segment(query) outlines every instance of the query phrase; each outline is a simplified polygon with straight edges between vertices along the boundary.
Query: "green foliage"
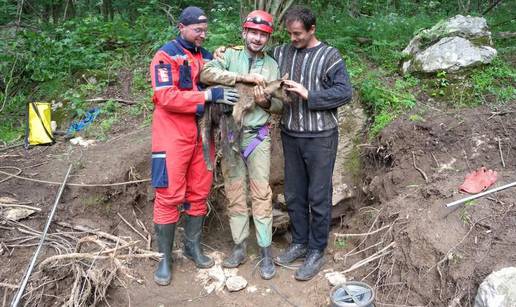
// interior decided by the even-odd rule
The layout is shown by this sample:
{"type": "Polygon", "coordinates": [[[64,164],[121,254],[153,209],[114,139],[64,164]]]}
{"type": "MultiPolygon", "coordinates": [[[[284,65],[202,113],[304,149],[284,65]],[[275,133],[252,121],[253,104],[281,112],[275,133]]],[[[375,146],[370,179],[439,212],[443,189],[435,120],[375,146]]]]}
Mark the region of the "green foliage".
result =
{"type": "Polygon", "coordinates": [[[209,32],[204,46],[211,51],[220,46],[237,45],[242,45],[241,32],[241,24],[238,5],[234,4],[230,5],[221,1],[215,3],[215,6],[209,11],[211,20],[209,27],[209,32]]]}
{"type": "Polygon", "coordinates": [[[478,97],[482,97],[486,95],[490,95],[496,97],[494,103],[505,103],[516,99],[516,90],[514,86],[516,82],[516,69],[505,62],[497,58],[488,66],[476,69],[470,75],[472,81],[474,94],[478,97]]]}
{"type": "Polygon", "coordinates": [[[424,87],[428,94],[443,101],[452,106],[462,107],[467,106],[476,106],[484,104],[493,104],[497,105],[516,100],[516,90],[514,86],[516,79],[516,70],[510,65],[499,57],[494,59],[492,63],[474,68],[467,72],[459,75],[454,75],[443,72],[436,73],[435,76],[427,78],[424,87]]]}
{"type": "MultiPolygon", "coordinates": [[[[7,141],[18,140],[23,133],[25,105],[29,101],[52,101],[64,103],[64,110],[52,115],[65,122],[71,118],[80,118],[92,105],[87,99],[101,96],[108,87],[116,87],[120,70],[132,72],[131,96],[138,102],[135,106],[121,108],[114,101],[102,104],[102,113],[89,131],[96,137],[104,137],[121,116],[143,116],[143,125],[149,125],[152,110],[150,81],[148,73],[148,66],[152,56],[164,43],[177,35],[175,25],[180,9],[190,5],[202,6],[209,15],[210,23],[205,47],[211,50],[220,45],[241,45],[239,2],[227,0],[205,2],[198,0],[160,1],[156,0],[146,1],[112,0],[113,19],[101,12],[106,1],[74,1],[75,17],[66,17],[61,10],[55,17],[47,11],[52,1],[27,1],[20,17],[22,28],[12,26],[17,19],[17,1],[0,0],[0,25],[8,25],[0,29],[0,78],[7,87],[0,86],[0,140],[7,141]]],[[[505,103],[516,99],[515,70],[511,63],[516,48],[511,40],[494,37],[499,56],[491,65],[474,68],[462,81],[441,72],[425,81],[409,76],[400,77],[396,74],[403,49],[418,30],[430,27],[442,19],[460,13],[477,15],[487,8],[487,2],[472,6],[468,12],[463,12],[456,2],[440,0],[418,2],[405,0],[345,1],[316,0],[309,2],[317,15],[317,37],[340,49],[353,83],[373,121],[372,135],[376,134],[401,113],[414,105],[415,100],[411,92],[417,87],[426,88],[429,94],[455,105],[475,105],[483,103],[505,103]]],[[[515,1],[503,1],[485,17],[493,31],[514,32],[515,22],[512,13],[516,8],[515,1]]],[[[273,44],[288,42],[287,32],[280,28],[272,36],[273,44]]],[[[414,114],[411,120],[421,120],[414,114]]]]}
{"type": "Polygon", "coordinates": [[[398,84],[399,88],[389,86],[381,84],[379,80],[381,80],[379,76],[369,75],[360,85],[359,92],[362,102],[364,105],[365,109],[374,120],[371,129],[371,136],[376,136],[379,132],[402,112],[411,108],[415,105],[416,101],[414,96],[405,89],[409,86],[407,81],[399,81],[398,84]],[[406,84],[402,83],[407,82],[406,84]]]}
{"type": "Polygon", "coordinates": [[[416,122],[424,122],[425,120],[421,115],[417,114],[413,114],[411,115],[410,115],[408,119],[411,121],[416,122]]]}
{"type": "Polygon", "coordinates": [[[12,20],[13,16],[17,15],[16,14],[17,8],[16,2],[11,1],[7,0],[0,0],[0,7],[2,8],[0,11],[0,25],[6,24],[7,23],[12,20]]]}
{"type": "Polygon", "coordinates": [[[459,217],[462,222],[466,225],[470,225],[471,223],[471,218],[469,213],[467,209],[467,207],[462,207],[459,213],[459,217]]]}
{"type": "Polygon", "coordinates": [[[349,244],[346,238],[337,238],[335,241],[335,248],[338,249],[345,249],[347,248],[349,244]]]}

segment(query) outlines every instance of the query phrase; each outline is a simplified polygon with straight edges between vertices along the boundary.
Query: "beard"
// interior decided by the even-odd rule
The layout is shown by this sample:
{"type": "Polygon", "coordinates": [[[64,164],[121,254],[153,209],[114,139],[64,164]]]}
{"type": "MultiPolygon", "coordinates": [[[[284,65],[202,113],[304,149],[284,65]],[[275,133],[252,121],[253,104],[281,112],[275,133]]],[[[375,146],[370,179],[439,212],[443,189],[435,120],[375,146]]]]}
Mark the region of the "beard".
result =
{"type": "Polygon", "coordinates": [[[259,45],[260,44],[256,44],[250,41],[246,40],[246,45],[248,49],[254,52],[260,52],[265,48],[265,44],[259,45]]]}

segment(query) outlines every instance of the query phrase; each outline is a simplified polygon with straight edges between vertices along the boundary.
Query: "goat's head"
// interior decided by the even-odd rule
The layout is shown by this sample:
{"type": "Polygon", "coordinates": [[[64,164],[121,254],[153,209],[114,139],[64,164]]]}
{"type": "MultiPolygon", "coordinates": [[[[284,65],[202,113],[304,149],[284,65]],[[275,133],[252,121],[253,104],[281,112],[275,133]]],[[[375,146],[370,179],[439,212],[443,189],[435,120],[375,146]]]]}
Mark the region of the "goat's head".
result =
{"type": "Polygon", "coordinates": [[[275,80],[267,83],[267,85],[264,90],[266,94],[271,95],[271,96],[280,100],[284,103],[291,103],[292,100],[290,96],[291,94],[285,89],[284,82],[286,80],[289,78],[289,74],[287,73],[280,79],[275,80]]]}

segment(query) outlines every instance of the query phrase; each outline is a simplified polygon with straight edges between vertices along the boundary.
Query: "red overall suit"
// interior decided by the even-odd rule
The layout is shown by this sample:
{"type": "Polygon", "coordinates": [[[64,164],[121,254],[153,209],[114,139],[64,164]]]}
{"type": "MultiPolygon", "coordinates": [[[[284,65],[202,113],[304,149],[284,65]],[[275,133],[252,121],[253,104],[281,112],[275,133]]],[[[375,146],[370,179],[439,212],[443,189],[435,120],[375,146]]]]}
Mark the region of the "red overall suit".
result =
{"type": "MultiPolygon", "coordinates": [[[[152,124],[152,185],[156,191],[154,206],[154,223],[159,224],[177,223],[181,211],[185,210],[188,215],[195,216],[204,216],[207,211],[206,201],[209,194],[212,182],[212,172],[208,171],[203,157],[201,137],[198,130],[196,116],[201,116],[204,110],[205,96],[199,87],[199,75],[205,61],[211,60],[212,56],[206,49],[197,47],[179,37],[165,45],[156,53],[150,66],[150,70],[152,78],[154,110],[152,124]]],[[[212,160],[214,157],[214,146],[211,146],[212,160]]]]}

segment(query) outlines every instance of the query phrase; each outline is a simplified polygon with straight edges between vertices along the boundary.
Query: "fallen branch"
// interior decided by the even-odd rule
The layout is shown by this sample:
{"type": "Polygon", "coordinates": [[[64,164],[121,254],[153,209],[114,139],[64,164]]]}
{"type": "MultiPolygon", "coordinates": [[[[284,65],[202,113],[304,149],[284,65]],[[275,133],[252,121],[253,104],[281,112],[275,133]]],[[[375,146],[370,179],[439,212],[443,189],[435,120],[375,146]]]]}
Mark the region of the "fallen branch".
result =
{"type": "MultiPolygon", "coordinates": [[[[100,237],[102,237],[112,241],[113,242],[119,242],[124,245],[128,244],[129,243],[125,240],[121,238],[102,231],[92,229],[88,227],[79,225],[75,225],[75,226],[65,222],[56,222],[56,224],[60,226],[69,228],[80,231],[86,232],[97,235],[100,237]]],[[[147,251],[143,249],[137,247],[133,247],[135,251],[141,253],[146,253],[147,251]]]]}
{"type": "MultiPolygon", "coordinates": [[[[368,234],[359,244],[350,251],[343,256],[346,257],[353,252],[358,249],[364,244],[368,237],[368,234]]],[[[368,232],[372,232],[371,231],[374,227],[376,223],[379,218],[380,214],[382,210],[381,208],[379,211],[378,209],[378,213],[373,222],[368,230],[368,232]]]]}
{"type": "Polygon", "coordinates": [[[395,242],[391,242],[391,243],[379,251],[369,257],[359,261],[354,264],[349,268],[341,272],[342,274],[348,273],[361,267],[367,264],[367,263],[371,262],[388,254],[392,252],[391,251],[387,251],[387,249],[393,246],[395,246],[395,242]]]}
{"type": "Polygon", "coordinates": [[[136,233],[140,236],[146,241],[149,239],[141,233],[133,226],[118,212],[117,211],[117,215],[121,218],[123,222],[127,225],[136,233]]]}
{"type": "Polygon", "coordinates": [[[0,168],[5,169],[13,169],[17,170],[17,172],[16,174],[4,173],[8,175],[7,177],[1,180],[0,179],[0,183],[4,182],[10,179],[10,178],[15,177],[22,173],[22,170],[19,168],[12,166],[2,166],[0,168]]]}
{"type": "Polygon", "coordinates": [[[30,206],[18,204],[8,204],[0,203],[0,207],[12,207],[23,208],[32,210],[37,211],[41,211],[41,208],[30,206]]]}
{"type": "Polygon", "coordinates": [[[433,158],[436,163],[437,168],[439,169],[440,168],[440,164],[435,156],[433,152],[431,152],[431,154],[433,158]]]}
{"type": "Polygon", "coordinates": [[[119,98],[104,98],[98,97],[100,98],[95,98],[84,100],[87,102],[105,102],[111,100],[119,102],[125,104],[129,105],[133,105],[137,103],[135,101],[127,100],[119,98]]]}
{"type": "Polygon", "coordinates": [[[335,236],[339,238],[340,237],[353,237],[366,236],[374,234],[392,226],[392,224],[389,224],[373,231],[365,233],[351,234],[338,233],[334,233],[335,236]]]}
{"type": "Polygon", "coordinates": [[[147,244],[146,248],[149,250],[151,250],[152,239],[152,235],[150,234],[145,226],[145,224],[140,220],[138,218],[133,208],[132,212],[137,224],[142,228],[146,235],[147,239],[147,244]]]}
{"type": "Polygon", "coordinates": [[[98,260],[116,258],[120,259],[141,258],[148,258],[161,257],[163,253],[154,252],[150,252],[139,254],[130,254],[113,256],[109,255],[108,256],[100,255],[89,253],[73,253],[53,256],[46,259],[39,264],[39,269],[44,269],[45,266],[54,261],[65,260],[73,260],[80,259],[82,260],[87,259],[98,260]]]}
{"type": "Polygon", "coordinates": [[[413,164],[413,165],[416,170],[420,172],[424,179],[427,184],[429,181],[427,176],[425,172],[416,165],[415,155],[413,151],[412,150],[413,164]]]}
{"type": "Polygon", "coordinates": [[[19,287],[20,286],[16,285],[0,282],[0,287],[2,287],[12,289],[18,289],[19,287]]]}
{"type": "Polygon", "coordinates": [[[506,166],[504,160],[501,146],[501,142],[500,138],[497,138],[499,151],[500,156],[502,165],[505,169],[506,166]]]}

